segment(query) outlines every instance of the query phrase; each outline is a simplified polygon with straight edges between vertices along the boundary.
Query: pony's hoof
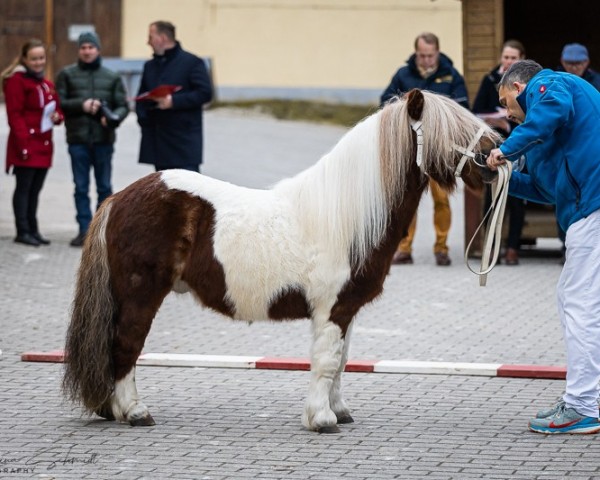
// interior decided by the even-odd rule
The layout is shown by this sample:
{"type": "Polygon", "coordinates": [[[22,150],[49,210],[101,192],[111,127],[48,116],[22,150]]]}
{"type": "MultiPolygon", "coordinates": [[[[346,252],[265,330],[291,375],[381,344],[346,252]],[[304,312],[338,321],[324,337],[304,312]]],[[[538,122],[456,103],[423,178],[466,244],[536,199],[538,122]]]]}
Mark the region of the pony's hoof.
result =
{"type": "Polygon", "coordinates": [[[95,414],[109,421],[113,421],[116,420],[115,416],[113,415],[112,410],[110,407],[101,407],[95,411],[95,414]]]}
{"type": "Polygon", "coordinates": [[[317,432],[321,434],[331,434],[340,433],[340,428],[336,425],[332,425],[330,426],[324,426],[317,428],[317,432]]]}
{"type": "Polygon", "coordinates": [[[154,426],[155,422],[150,414],[145,415],[145,416],[129,420],[130,425],[135,427],[136,426],[154,426]]]}
{"type": "Polygon", "coordinates": [[[339,416],[337,419],[337,423],[340,424],[345,424],[354,423],[354,420],[352,416],[348,414],[344,414],[346,415],[339,416]]]}

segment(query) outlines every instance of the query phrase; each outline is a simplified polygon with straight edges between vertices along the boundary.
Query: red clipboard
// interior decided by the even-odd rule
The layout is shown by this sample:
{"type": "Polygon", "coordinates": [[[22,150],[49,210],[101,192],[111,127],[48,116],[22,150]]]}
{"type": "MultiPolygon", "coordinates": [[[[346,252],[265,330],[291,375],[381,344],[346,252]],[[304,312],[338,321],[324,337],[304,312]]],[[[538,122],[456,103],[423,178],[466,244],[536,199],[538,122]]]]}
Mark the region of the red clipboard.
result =
{"type": "Polygon", "coordinates": [[[150,91],[141,94],[135,97],[135,101],[148,100],[155,100],[161,98],[178,91],[182,89],[182,87],[177,85],[170,85],[164,84],[158,86],[150,91]]]}

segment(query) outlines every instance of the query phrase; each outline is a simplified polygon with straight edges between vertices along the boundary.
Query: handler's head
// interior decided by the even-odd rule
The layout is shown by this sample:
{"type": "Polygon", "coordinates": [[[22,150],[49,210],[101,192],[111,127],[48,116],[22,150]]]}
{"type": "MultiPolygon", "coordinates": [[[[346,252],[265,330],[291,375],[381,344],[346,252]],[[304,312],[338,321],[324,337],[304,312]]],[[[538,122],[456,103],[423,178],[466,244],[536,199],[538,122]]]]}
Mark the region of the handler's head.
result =
{"type": "Polygon", "coordinates": [[[517,101],[517,97],[525,88],[528,82],[538,73],[542,70],[542,66],[532,60],[521,60],[512,64],[504,74],[499,84],[499,100],[501,105],[507,109],[507,117],[511,120],[521,124],[524,121],[525,115],[521,107],[517,101]]]}

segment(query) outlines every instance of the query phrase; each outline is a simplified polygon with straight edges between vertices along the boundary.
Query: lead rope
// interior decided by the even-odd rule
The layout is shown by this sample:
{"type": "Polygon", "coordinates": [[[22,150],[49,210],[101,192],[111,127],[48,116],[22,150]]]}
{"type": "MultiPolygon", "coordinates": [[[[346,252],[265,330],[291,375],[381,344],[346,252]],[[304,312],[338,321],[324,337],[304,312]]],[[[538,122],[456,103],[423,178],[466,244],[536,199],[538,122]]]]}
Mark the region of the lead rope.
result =
{"type": "Polygon", "coordinates": [[[502,226],[507,200],[509,180],[512,173],[512,162],[506,162],[505,164],[498,167],[498,175],[497,180],[492,186],[492,201],[490,206],[467,246],[465,253],[465,263],[468,269],[473,273],[479,276],[480,286],[486,286],[487,275],[494,267],[497,263],[501,244],[502,226]],[[485,234],[485,238],[483,243],[480,270],[476,271],[472,269],[469,263],[469,252],[472,244],[487,218],[490,217],[486,225],[485,234]]]}

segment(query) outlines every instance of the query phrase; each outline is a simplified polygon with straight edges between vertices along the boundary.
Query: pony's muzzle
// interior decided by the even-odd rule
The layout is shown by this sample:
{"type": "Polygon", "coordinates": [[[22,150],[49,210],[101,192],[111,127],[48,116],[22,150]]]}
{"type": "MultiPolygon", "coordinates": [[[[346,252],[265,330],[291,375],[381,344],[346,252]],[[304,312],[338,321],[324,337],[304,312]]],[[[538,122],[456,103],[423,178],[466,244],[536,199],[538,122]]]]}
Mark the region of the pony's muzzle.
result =
{"type": "Polygon", "coordinates": [[[495,182],[498,176],[498,170],[491,170],[484,162],[482,165],[478,163],[477,166],[478,170],[483,182],[487,184],[490,184],[495,182]]]}

